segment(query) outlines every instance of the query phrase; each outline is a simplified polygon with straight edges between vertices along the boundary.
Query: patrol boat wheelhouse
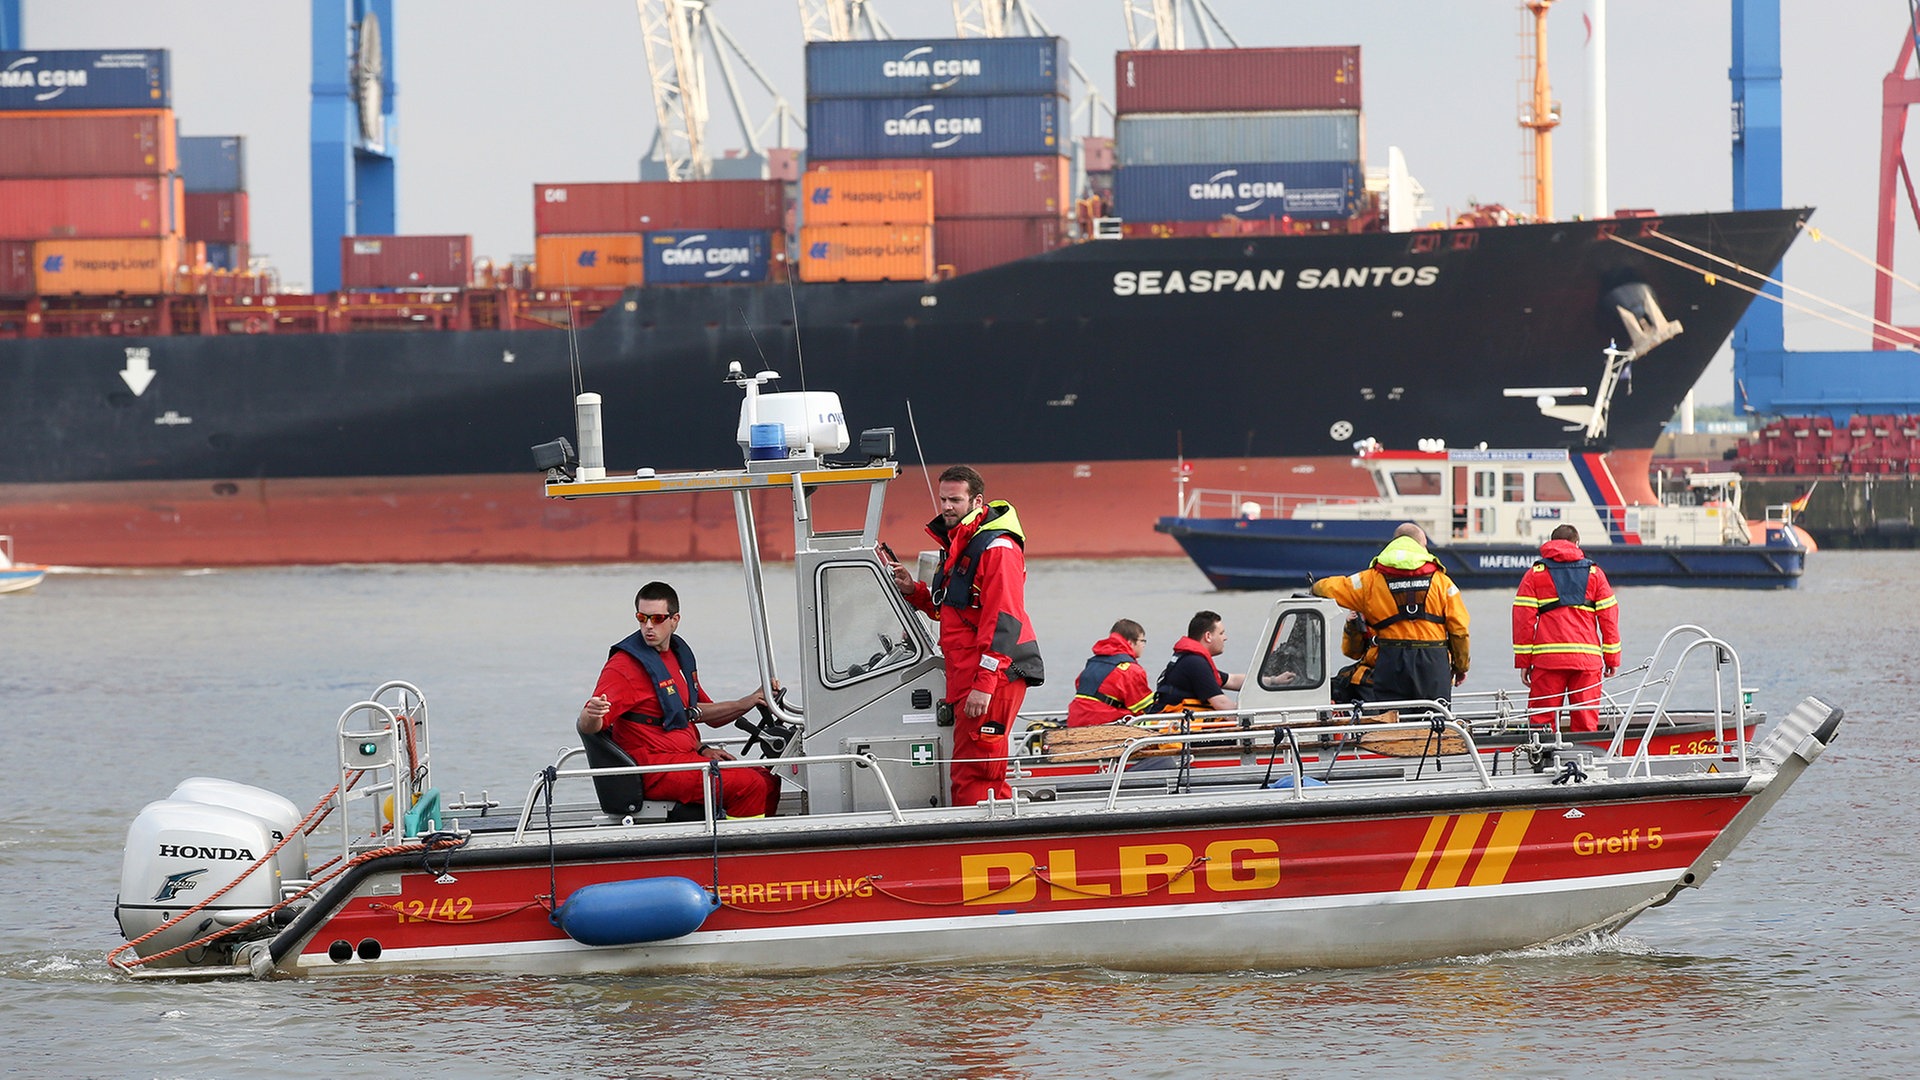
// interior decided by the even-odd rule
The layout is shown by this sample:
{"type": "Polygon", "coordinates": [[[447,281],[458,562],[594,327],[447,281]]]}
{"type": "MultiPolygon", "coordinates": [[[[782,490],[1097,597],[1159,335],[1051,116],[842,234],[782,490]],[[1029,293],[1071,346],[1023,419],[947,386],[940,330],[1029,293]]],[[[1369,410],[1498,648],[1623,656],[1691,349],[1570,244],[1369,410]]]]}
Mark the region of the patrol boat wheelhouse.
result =
{"type": "MultiPolygon", "coordinates": [[[[1437,703],[1400,703],[1394,718],[1359,716],[1326,704],[1323,685],[1272,693],[1216,731],[1197,721],[1154,740],[1175,747],[1177,768],[1136,771],[1130,742],[1090,778],[1015,772],[1013,800],[945,806],[952,737],[934,713],[944,674],[927,625],[902,601],[877,553],[886,487],[898,474],[887,432],[863,433],[860,460],[841,466],[826,457],[846,442],[832,395],[757,395],[762,376],[734,378],[748,393],[739,428],[744,468],[691,474],[605,476],[590,402],[578,461],[559,440],[539,451],[552,498],[729,496],[735,512],[759,676],[800,690],[744,724],[736,763],[637,768],[597,739],[536,770],[519,805],[453,802],[436,783],[427,701],[414,685],[391,681],[343,711],[331,733],[339,783],[305,812],[271,791],[198,777],[141,811],[130,828],[116,912],[127,942],[108,957],[117,969],[144,977],[369,975],[425,971],[580,972],[775,972],[887,964],[1033,963],[1180,970],[1369,965],[1528,946],[1611,929],[1705,881],[1836,736],[1840,710],[1808,697],[1752,744],[1736,652],[1698,627],[1671,632],[1607,747],[1542,744],[1523,761],[1479,753],[1473,716],[1437,703]],[[741,820],[645,800],[637,780],[646,771],[772,767],[786,783],[778,816],[741,820]],[[794,527],[797,622],[786,642],[800,669],[778,673],[762,575],[760,514],[783,504],[794,527]],[[1650,735],[1670,721],[1688,672],[1707,695],[1719,739],[1695,752],[1652,754],[1650,735]],[[1366,740],[1400,739],[1402,757],[1366,754],[1366,740]],[[1223,767],[1185,768],[1201,752],[1240,756],[1223,767]]],[[[1273,655],[1323,670],[1340,615],[1326,600],[1281,600],[1266,631],[1273,655]]]]}
{"type": "Polygon", "coordinates": [[[1300,588],[1315,578],[1348,574],[1369,564],[1401,522],[1413,521],[1427,530],[1431,552],[1460,587],[1511,587],[1538,558],[1539,547],[1561,523],[1576,526],[1584,552],[1615,584],[1779,588],[1797,586],[1811,544],[1793,527],[1787,508],[1771,509],[1767,522],[1748,522],[1738,510],[1740,477],[1731,473],[1695,474],[1657,505],[1628,505],[1602,454],[1558,449],[1395,452],[1364,444],[1353,464],[1368,471],[1378,495],[1363,500],[1199,489],[1183,497],[1180,515],[1158,519],[1155,530],[1173,536],[1218,589],[1300,588]]]}

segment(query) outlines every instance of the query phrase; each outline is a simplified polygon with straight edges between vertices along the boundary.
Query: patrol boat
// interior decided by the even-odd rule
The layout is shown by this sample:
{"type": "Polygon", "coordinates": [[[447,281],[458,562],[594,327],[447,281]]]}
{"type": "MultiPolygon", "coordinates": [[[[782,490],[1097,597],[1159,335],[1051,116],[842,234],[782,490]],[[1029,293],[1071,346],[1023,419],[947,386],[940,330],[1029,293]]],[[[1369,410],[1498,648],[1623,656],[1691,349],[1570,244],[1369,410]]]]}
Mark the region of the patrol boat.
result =
{"type": "Polygon", "coordinates": [[[1179,515],[1160,518],[1154,528],[1173,537],[1218,589],[1300,589],[1315,578],[1348,574],[1369,565],[1400,523],[1412,521],[1427,530],[1430,551],[1461,588],[1512,588],[1538,558],[1539,546],[1563,523],[1577,527],[1582,549],[1614,584],[1762,588],[1796,587],[1812,544],[1793,526],[1790,507],[1770,507],[1766,522],[1750,522],[1739,512],[1740,476],[1733,473],[1695,473],[1653,505],[1628,504],[1602,454],[1561,449],[1388,451],[1371,442],[1358,445],[1354,466],[1367,470],[1377,495],[1348,499],[1202,489],[1183,496],[1179,515]]]}
{"type": "Polygon", "coordinates": [[[1609,746],[1544,745],[1525,765],[1478,752],[1474,718],[1438,703],[1401,703],[1392,717],[1361,717],[1326,704],[1322,685],[1293,691],[1285,673],[1321,667],[1340,613],[1322,599],[1277,601],[1272,696],[1237,715],[1233,729],[1155,735],[1181,754],[1228,750],[1245,756],[1231,768],[1135,770],[1126,744],[1107,775],[1086,779],[1016,775],[1011,799],[947,806],[951,733],[935,716],[945,677],[928,624],[904,603],[878,553],[886,490],[899,473],[889,430],[862,432],[854,459],[834,460],[848,442],[833,394],[758,395],[767,376],[734,374],[746,395],[737,431],[743,467],[696,473],[608,475],[601,460],[597,400],[582,402],[578,453],[563,439],[535,449],[550,498],[727,498],[734,508],[759,681],[798,689],[742,723],[734,762],[636,767],[599,737],[534,768],[518,805],[448,798],[434,771],[428,700],[409,682],[387,682],[343,711],[328,732],[338,783],[304,811],[276,792],[196,776],[139,812],[129,830],[116,911],[126,942],[108,955],[113,968],[137,977],[380,975],[432,971],[564,973],[797,972],[870,965],[1067,964],[1186,971],[1384,964],[1537,945],[1613,929],[1705,882],[1837,735],[1841,710],[1809,696],[1751,743],[1736,650],[1696,626],[1672,631],[1609,746]],[[647,800],[638,779],[647,772],[769,767],[785,782],[779,814],[750,820],[647,800]],[[798,615],[779,654],[798,657],[798,670],[777,671],[763,575],[760,517],[778,507],[793,528],[798,615]],[[1648,734],[1671,719],[1684,686],[1701,693],[1722,740],[1700,752],[1652,754],[1648,734]],[[1366,757],[1360,744],[1385,737],[1424,744],[1418,756],[1366,757]]]}

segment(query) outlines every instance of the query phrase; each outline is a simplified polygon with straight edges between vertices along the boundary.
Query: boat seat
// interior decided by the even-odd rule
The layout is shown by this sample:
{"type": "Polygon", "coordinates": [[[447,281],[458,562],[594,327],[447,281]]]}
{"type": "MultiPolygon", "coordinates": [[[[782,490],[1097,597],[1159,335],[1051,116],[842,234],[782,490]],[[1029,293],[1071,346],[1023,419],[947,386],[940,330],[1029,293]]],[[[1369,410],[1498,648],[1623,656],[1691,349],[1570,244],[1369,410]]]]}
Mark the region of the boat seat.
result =
{"type": "MultiPolygon", "coordinates": [[[[644,795],[642,775],[597,775],[592,777],[602,812],[618,819],[631,818],[635,821],[688,821],[704,819],[703,808],[698,804],[649,799],[644,795]]],[[[580,735],[589,767],[595,769],[631,767],[637,763],[603,731],[580,735]]]]}

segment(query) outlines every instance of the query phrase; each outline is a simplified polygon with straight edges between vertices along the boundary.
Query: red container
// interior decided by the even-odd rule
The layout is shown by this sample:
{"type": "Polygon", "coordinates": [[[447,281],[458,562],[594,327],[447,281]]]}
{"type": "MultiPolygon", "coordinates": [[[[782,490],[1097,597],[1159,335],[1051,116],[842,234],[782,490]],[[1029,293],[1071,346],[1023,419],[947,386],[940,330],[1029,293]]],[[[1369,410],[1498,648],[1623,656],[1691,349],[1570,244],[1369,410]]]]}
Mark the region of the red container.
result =
{"type": "Polygon", "coordinates": [[[0,240],[0,297],[15,298],[30,296],[34,293],[34,278],[32,257],[33,245],[32,241],[16,240],[0,240]]]}
{"type": "Polygon", "coordinates": [[[1273,111],[1361,108],[1360,53],[1358,45],[1317,47],[1191,50],[1125,51],[1116,54],[1116,113],[1273,111]]]}
{"type": "Polygon", "coordinates": [[[115,238],[160,237],[177,234],[180,223],[181,184],[177,177],[117,177],[107,178],[35,179],[0,180],[0,236],[15,238],[115,238]]]}
{"type": "Polygon", "coordinates": [[[943,275],[950,266],[952,275],[971,273],[1044,252],[1061,245],[1065,223],[1059,218],[1019,217],[937,220],[934,226],[934,258],[943,275]]]}
{"type": "Polygon", "coordinates": [[[1082,139],[1084,166],[1086,173],[1112,173],[1115,169],[1115,140],[1111,137],[1086,136],[1082,139]]]}
{"type": "Polygon", "coordinates": [[[454,236],[355,236],[342,238],[341,284],[347,289],[461,288],[468,285],[472,264],[472,241],[469,235],[454,236]]]}
{"type": "Polygon", "coordinates": [[[58,111],[0,111],[0,179],[76,177],[155,176],[178,171],[175,122],[171,109],[58,111]]]}
{"type": "Polygon", "coordinates": [[[185,193],[184,198],[184,235],[187,240],[231,244],[245,244],[249,242],[249,202],[246,192],[215,192],[211,193],[185,193]]]}
{"type": "Polygon", "coordinates": [[[933,208],[935,220],[983,218],[1025,218],[1058,217],[1070,212],[1070,159],[1058,156],[834,160],[814,166],[810,172],[857,170],[927,170],[933,174],[933,208]]]}
{"type": "Polygon", "coordinates": [[[783,223],[784,184],[777,180],[711,180],[707,181],[556,184],[539,184],[534,187],[535,235],[618,233],[632,233],[681,228],[781,229],[783,223]]]}

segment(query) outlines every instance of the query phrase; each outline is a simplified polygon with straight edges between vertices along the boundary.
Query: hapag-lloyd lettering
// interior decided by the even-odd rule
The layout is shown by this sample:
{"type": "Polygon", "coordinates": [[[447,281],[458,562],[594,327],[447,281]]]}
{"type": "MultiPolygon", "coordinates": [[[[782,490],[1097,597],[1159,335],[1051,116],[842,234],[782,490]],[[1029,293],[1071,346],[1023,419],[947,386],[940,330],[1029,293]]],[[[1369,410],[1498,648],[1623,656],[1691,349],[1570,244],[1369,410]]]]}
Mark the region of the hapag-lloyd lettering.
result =
{"type": "MultiPolygon", "coordinates": [[[[1218,268],[1189,270],[1158,269],[1118,271],[1113,276],[1112,290],[1115,296],[1154,296],[1193,293],[1276,291],[1288,287],[1289,279],[1286,269],[1252,269],[1218,268]]],[[[1435,266],[1400,266],[1307,268],[1291,279],[1294,289],[1314,289],[1433,286],[1438,280],[1439,268],[1435,266]]]]}

